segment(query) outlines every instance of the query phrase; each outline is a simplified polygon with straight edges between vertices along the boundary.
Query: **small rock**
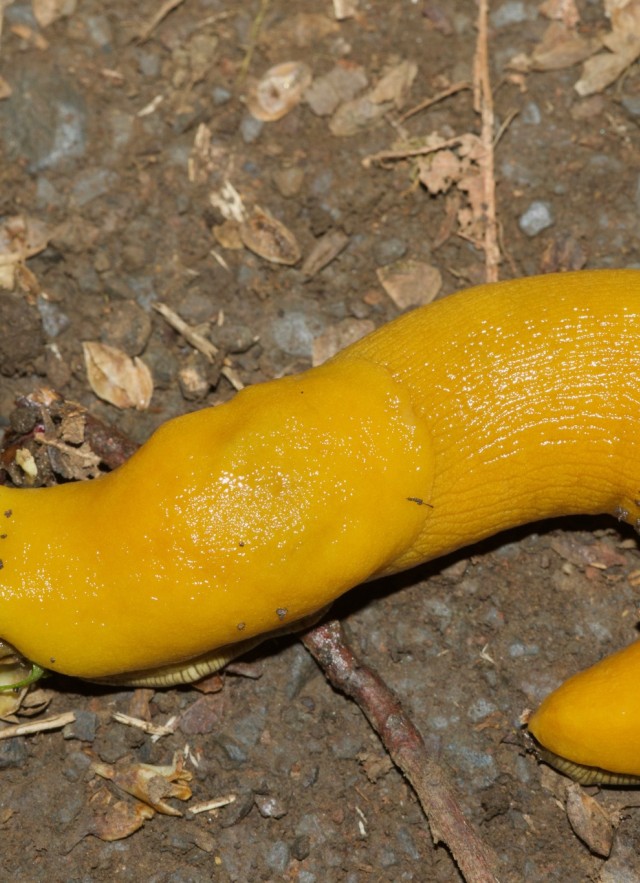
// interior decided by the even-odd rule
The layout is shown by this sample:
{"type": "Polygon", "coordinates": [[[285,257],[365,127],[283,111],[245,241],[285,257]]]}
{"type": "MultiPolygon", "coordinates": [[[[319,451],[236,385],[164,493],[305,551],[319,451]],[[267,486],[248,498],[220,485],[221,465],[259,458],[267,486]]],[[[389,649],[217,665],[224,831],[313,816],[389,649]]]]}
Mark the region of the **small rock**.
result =
{"type": "Polygon", "coordinates": [[[218,694],[206,694],[193,703],[180,715],[179,726],[182,733],[187,736],[207,734],[219,728],[223,715],[223,703],[218,694]]]}
{"type": "Polygon", "coordinates": [[[288,198],[295,196],[300,192],[304,179],[304,170],[296,165],[288,168],[276,170],[273,174],[273,180],[277,188],[283,197],[288,198]]]}
{"type": "Polygon", "coordinates": [[[26,157],[28,170],[31,174],[83,156],[86,149],[86,109],[82,98],[71,81],[61,76],[59,71],[48,71],[41,65],[33,65],[30,58],[25,57],[22,66],[12,72],[12,101],[0,102],[0,139],[6,150],[9,160],[17,160],[22,157],[26,157]]]}
{"type": "Polygon", "coordinates": [[[402,258],[405,254],[407,250],[407,244],[404,240],[394,237],[375,244],[374,249],[374,256],[377,264],[383,266],[394,262],[402,258]]]}
{"type": "Polygon", "coordinates": [[[23,766],[27,759],[27,752],[26,741],[22,738],[13,738],[0,741],[0,770],[19,767],[23,766]]]}
{"type": "Polygon", "coordinates": [[[203,399],[208,393],[211,386],[208,374],[209,362],[199,353],[191,353],[187,358],[186,362],[180,369],[178,373],[178,381],[183,398],[189,401],[197,401],[203,399]]]}
{"type": "Polygon", "coordinates": [[[286,353],[293,356],[311,357],[314,339],[323,331],[323,322],[318,316],[311,315],[299,310],[290,310],[281,317],[274,320],[271,331],[274,340],[278,347],[286,353]]]}
{"type": "Polygon", "coordinates": [[[273,818],[278,819],[283,817],[287,814],[288,810],[284,803],[279,799],[275,797],[266,795],[261,795],[257,794],[255,797],[255,803],[261,815],[265,818],[273,818]]]}
{"type": "Polygon", "coordinates": [[[240,124],[240,130],[243,141],[247,144],[254,143],[259,137],[265,124],[251,115],[252,114],[247,113],[243,118],[240,124]]]}
{"type": "Polygon", "coordinates": [[[148,343],[151,333],[151,318],[134,300],[126,300],[113,302],[102,328],[101,338],[103,342],[122,350],[132,357],[140,355],[148,343]]]}
{"type": "Polygon", "coordinates": [[[521,230],[532,238],[555,223],[549,203],[542,201],[533,201],[521,216],[518,221],[521,230]]]}
{"type": "Polygon", "coordinates": [[[309,856],[311,849],[311,842],[309,836],[305,835],[300,835],[294,839],[291,849],[291,856],[298,861],[302,861],[309,856]]]}
{"type": "Polygon", "coordinates": [[[521,0],[510,0],[491,13],[490,20],[493,27],[498,28],[533,20],[537,17],[538,11],[521,0]]]}
{"type": "Polygon", "coordinates": [[[95,739],[98,721],[97,714],[88,711],[78,710],[75,713],[75,721],[66,725],[63,729],[63,738],[68,739],[74,739],[85,742],[93,743],[95,739]]]}
{"type": "Polygon", "coordinates": [[[31,370],[31,363],[42,353],[43,337],[40,317],[37,311],[29,306],[22,297],[11,292],[0,292],[0,329],[11,329],[11,334],[0,334],[0,374],[10,376],[26,374],[31,370]]]}
{"type": "Polygon", "coordinates": [[[272,872],[282,875],[286,869],[290,859],[290,853],[288,845],[283,840],[278,840],[271,845],[265,858],[265,862],[272,872]]]}
{"type": "Polygon", "coordinates": [[[237,354],[247,352],[256,341],[255,335],[248,326],[241,324],[226,323],[220,326],[215,326],[212,328],[209,336],[214,345],[226,353],[237,354]]]}
{"type": "Polygon", "coordinates": [[[46,298],[44,295],[40,294],[37,298],[36,304],[42,320],[42,324],[45,334],[51,338],[56,337],[70,326],[70,318],[61,310],[59,306],[46,298]]]}
{"type": "Polygon", "coordinates": [[[305,92],[305,100],[314,114],[321,116],[327,116],[333,113],[341,102],[349,101],[368,84],[367,75],[361,66],[352,64],[344,65],[339,64],[328,73],[316,79],[305,92]]]}

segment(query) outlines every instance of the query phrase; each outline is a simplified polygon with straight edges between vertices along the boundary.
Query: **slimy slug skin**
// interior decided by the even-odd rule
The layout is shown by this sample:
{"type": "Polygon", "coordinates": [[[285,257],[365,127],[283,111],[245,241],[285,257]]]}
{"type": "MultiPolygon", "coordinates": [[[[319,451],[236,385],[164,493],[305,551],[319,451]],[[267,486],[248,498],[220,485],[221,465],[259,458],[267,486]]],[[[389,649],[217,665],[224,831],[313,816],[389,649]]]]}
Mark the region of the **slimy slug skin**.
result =
{"type": "Polygon", "coordinates": [[[585,785],[592,784],[623,785],[640,784],[640,640],[603,659],[591,667],[571,677],[545,699],[528,721],[528,729],[542,748],[538,750],[541,759],[585,785]]]}
{"type": "Polygon", "coordinates": [[[607,512],[636,526],[640,523],[640,270],[603,270],[551,275],[482,286],[452,295],[401,317],[348,348],[320,368],[244,390],[230,402],[166,422],[125,465],[96,481],[30,490],[0,489],[0,638],[41,667],[83,678],[155,683],[188,680],[214,669],[265,635],[305,623],[353,585],[409,568],[513,526],[552,516],[607,512]]]}

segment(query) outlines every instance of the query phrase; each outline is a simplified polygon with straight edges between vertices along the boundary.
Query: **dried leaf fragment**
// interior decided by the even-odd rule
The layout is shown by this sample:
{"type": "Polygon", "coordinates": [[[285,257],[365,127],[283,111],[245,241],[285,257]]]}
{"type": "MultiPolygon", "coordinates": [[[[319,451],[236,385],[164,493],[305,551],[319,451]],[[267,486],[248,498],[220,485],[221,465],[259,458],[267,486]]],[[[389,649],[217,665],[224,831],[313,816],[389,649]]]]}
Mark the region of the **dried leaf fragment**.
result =
{"type": "Polygon", "coordinates": [[[145,410],[149,406],[153,391],[153,380],[150,370],[140,358],[136,357],[132,359],[121,350],[98,342],[84,342],[83,347],[88,378],[92,389],[97,396],[121,409],[130,408],[145,410]]]}
{"type": "Polygon", "coordinates": [[[135,797],[156,811],[167,815],[178,816],[183,814],[165,801],[170,798],[176,798],[185,801],[191,797],[191,789],[187,783],[191,781],[193,775],[184,768],[184,758],[180,752],[176,752],[170,765],[157,766],[140,763],[124,763],[113,766],[99,762],[94,762],[91,767],[96,774],[110,781],[124,792],[135,797]]]}
{"type": "Polygon", "coordinates": [[[531,69],[539,71],[547,71],[564,69],[581,62],[593,55],[602,46],[601,42],[597,37],[587,38],[560,22],[551,22],[544,34],[542,40],[534,49],[531,55],[530,62],[531,69]]]}
{"type": "Polygon", "coordinates": [[[344,250],[349,243],[350,237],[341,230],[333,230],[320,237],[306,258],[302,266],[301,271],[305,277],[310,278],[318,273],[332,261],[344,250]]]}
{"type": "Polygon", "coordinates": [[[0,226],[0,287],[11,290],[15,287],[16,271],[27,259],[43,250],[47,245],[52,231],[50,227],[39,220],[22,215],[16,215],[5,218],[0,226]]]}
{"type": "Polygon", "coordinates": [[[134,804],[121,800],[114,801],[112,796],[106,788],[101,788],[94,796],[91,802],[91,817],[86,826],[85,832],[93,835],[106,842],[112,842],[126,838],[142,827],[145,821],[151,819],[155,814],[153,809],[145,804],[138,801],[134,804]]]}
{"type": "Polygon", "coordinates": [[[629,0],[625,3],[610,3],[607,8],[612,24],[612,31],[602,38],[602,43],[611,52],[598,54],[585,62],[580,80],[575,85],[575,90],[583,97],[602,91],[610,85],[629,67],[640,57],[640,0],[629,0]]]}
{"type": "Polygon", "coordinates": [[[570,783],[567,788],[566,803],[567,816],[574,832],[588,847],[594,854],[606,857],[610,855],[613,840],[613,821],[595,799],[585,792],[581,786],[575,783],[570,783]]]}
{"type": "Polygon", "coordinates": [[[376,272],[380,282],[389,296],[400,309],[424,305],[434,300],[440,290],[442,283],[442,277],[438,268],[424,262],[409,259],[399,261],[391,265],[379,268],[376,272]]]}
{"type": "Polygon", "coordinates": [[[280,221],[275,218],[268,212],[256,206],[248,219],[241,224],[239,230],[242,241],[246,248],[268,261],[278,264],[291,265],[297,264],[301,257],[301,251],[298,243],[293,233],[280,221]]]}
{"type": "Polygon", "coordinates": [[[369,93],[370,98],[376,105],[391,101],[397,108],[401,108],[404,104],[410,89],[417,74],[418,68],[416,63],[408,60],[404,60],[386,70],[373,88],[369,93]]]}
{"type": "Polygon", "coordinates": [[[312,72],[307,64],[297,61],[280,63],[269,69],[258,82],[251,84],[247,97],[247,107],[254,118],[266,122],[276,121],[282,118],[298,105],[302,99],[304,92],[312,81],[312,72]]]}

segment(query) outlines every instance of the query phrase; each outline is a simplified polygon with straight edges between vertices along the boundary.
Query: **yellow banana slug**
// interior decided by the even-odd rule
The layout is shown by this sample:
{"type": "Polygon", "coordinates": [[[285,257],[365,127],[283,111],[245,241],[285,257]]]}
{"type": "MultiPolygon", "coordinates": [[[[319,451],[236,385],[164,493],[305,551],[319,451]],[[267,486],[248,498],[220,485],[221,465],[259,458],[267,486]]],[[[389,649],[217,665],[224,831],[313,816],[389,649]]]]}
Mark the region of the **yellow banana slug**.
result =
{"type": "Polygon", "coordinates": [[[616,785],[640,784],[640,692],[638,683],[640,674],[640,640],[605,658],[588,669],[570,678],[542,702],[539,709],[529,718],[528,729],[542,746],[540,752],[542,759],[586,785],[596,783],[616,785]]]}
{"type": "Polygon", "coordinates": [[[637,526],[640,522],[640,270],[604,270],[552,275],[482,286],[450,296],[403,316],[345,350],[318,369],[243,390],[231,402],[169,421],[120,469],[95,481],[33,490],[0,489],[0,637],[41,667],[89,679],[120,679],[130,683],[187,680],[218,666],[260,637],[307,620],[352,586],[380,575],[395,573],[515,525],[556,515],[608,512],[637,526]]]}

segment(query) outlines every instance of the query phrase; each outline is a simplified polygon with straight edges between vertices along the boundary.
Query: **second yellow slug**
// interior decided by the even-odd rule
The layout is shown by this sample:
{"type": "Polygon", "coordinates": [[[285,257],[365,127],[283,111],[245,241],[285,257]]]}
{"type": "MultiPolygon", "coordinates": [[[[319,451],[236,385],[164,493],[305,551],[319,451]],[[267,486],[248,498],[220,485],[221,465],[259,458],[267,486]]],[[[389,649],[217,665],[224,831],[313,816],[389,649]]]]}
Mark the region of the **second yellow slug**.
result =
{"type": "MultiPolygon", "coordinates": [[[[306,621],[355,584],[408,568],[515,525],[563,514],[608,513],[637,526],[640,522],[640,270],[610,270],[552,275],[476,287],[405,315],[340,353],[321,368],[244,390],[228,403],[169,421],[120,469],[96,481],[32,490],[0,488],[0,638],[40,667],[84,678],[145,682],[189,680],[220,664],[262,636],[306,621]]],[[[534,735],[545,744],[545,722],[534,735]]]]}

